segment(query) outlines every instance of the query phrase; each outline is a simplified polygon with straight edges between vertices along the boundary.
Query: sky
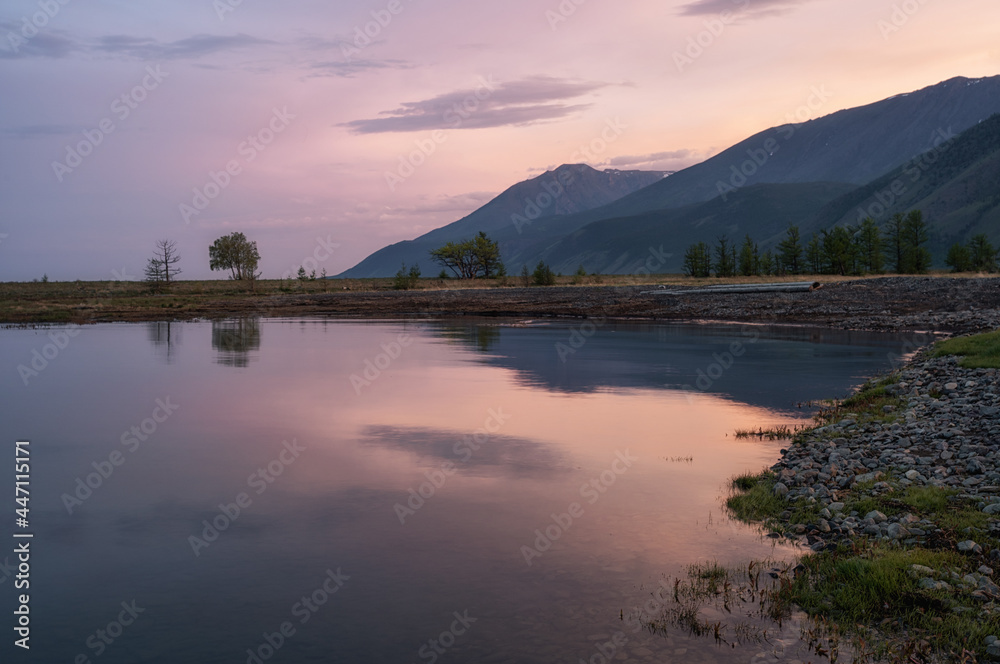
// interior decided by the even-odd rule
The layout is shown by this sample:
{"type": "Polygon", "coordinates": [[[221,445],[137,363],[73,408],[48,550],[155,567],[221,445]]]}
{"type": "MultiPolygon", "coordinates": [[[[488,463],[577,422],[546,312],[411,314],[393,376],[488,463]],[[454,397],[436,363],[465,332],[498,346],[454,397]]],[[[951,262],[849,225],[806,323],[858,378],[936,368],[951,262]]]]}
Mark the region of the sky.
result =
{"type": "Polygon", "coordinates": [[[1000,4],[993,0],[513,0],[474,3],[451,0],[375,0],[356,2],[233,0],[5,0],[0,7],[0,280],[138,280],[159,239],[176,241],[184,279],[226,278],[209,270],[208,247],[217,238],[237,230],[258,243],[264,279],[289,275],[304,263],[336,275],[385,245],[416,237],[461,218],[510,186],[564,163],[587,163],[596,168],[677,170],[699,162],[758,131],[790,121],[802,121],[931,85],[956,76],[979,77],[1000,74],[1000,4]]]}

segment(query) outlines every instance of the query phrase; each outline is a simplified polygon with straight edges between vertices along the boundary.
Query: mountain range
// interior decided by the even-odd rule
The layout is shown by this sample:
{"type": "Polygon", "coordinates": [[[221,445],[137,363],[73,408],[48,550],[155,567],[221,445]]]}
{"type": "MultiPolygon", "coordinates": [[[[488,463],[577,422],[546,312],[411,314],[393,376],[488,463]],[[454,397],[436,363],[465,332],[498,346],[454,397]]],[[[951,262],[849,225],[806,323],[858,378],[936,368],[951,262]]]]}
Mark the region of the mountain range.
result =
{"type": "Polygon", "coordinates": [[[385,247],[338,276],[358,278],[392,276],[402,263],[430,265],[429,251],[449,241],[468,239],[482,229],[499,242],[509,274],[544,259],[556,272],[571,273],[581,265],[589,272],[632,274],[654,253],[657,272],[680,272],[683,252],[690,243],[751,234],[764,249],[773,248],[788,225],[798,224],[804,235],[871,216],[881,223],[894,213],[922,208],[931,230],[931,250],[940,265],[948,245],[981,232],[1000,245],[1000,115],[1000,76],[979,79],[955,78],[924,89],[805,122],[771,127],[706,160],[676,173],[607,170],[601,172],[583,164],[565,165],[513,186],[469,216],[417,238],[385,247]]]}

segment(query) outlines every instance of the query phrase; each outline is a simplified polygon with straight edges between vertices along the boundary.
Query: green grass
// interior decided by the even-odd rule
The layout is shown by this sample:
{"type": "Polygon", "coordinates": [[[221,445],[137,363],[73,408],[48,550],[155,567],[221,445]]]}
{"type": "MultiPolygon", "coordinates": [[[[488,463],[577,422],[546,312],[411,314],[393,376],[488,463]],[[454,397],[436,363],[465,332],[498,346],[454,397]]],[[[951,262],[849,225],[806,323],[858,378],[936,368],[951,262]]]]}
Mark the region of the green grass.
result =
{"type": "Polygon", "coordinates": [[[809,572],[781,591],[788,594],[787,600],[801,607],[809,614],[827,617],[842,625],[877,625],[887,638],[880,648],[887,652],[893,650],[893,639],[903,639],[911,643],[924,639],[936,651],[960,653],[964,647],[981,651],[986,636],[998,633],[1000,618],[973,610],[966,612],[953,611],[961,604],[949,591],[920,589],[919,579],[908,574],[912,565],[922,565],[936,570],[961,569],[965,563],[962,556],[952,551],[934,551],[923,549],[903,549],[874,546],[855,556],[844,551],[804,557],[802,563],[809,572]]]}
{"type": "Polygon", "coordinates": [[[939,342],[935,345],[933,355],[937,357],[949,355],[961,356],[960,366],[967,368],[1000,368],[1000,330],[992,332],[969,336],[958,337],[939,342]]]}
{"type": "Polygon", "coordinates": [[[776,440],[791,439],[800,427],[793,428],[786,425],[779,425],[767,428],[759,427],[756,429],[736,429],[734,435],[736,439],[756,438],[762,440],[776,440]]]}
{"type": "Polygon", "coordinates": [[[867,382],[848,398],[839,402],[834,402],[831,406],[821,409],[816,416],[818,421],[828,423],[835,422],[848,416],[854,416],[860,423],[872,421],[889,422],[896,419],[898,410],[904,405],[903,399],[888,392],[887,388],[900,380],[898,373],[894,373],[879,379],[874,379],[867,382]],[[893,411],[889,413],[884,412],[884,406],[893,406],[893,411]]]}
{"type": "Polygon", "coordinates": [[[896,491],[878,496],[867,495],[867,487],[859,486],[855,487],[845,499],[846,512],[857,511],[862,518],[871,511],[877,510],[889,516],[911,513],[922,518],[928,518],[941,528],[959,537],[969,528],[984,530],[988,529],[990,517],[979,509],[976,504],[967,500],[959,502],[953,499],[960,491],[932,486],[910,486],[904,491],[896,491]]]}
{"type": "Polygon", "coordinates": [[[742,491],[747,491],[751,489],[764,479],[760,473],[755,474],[749,473],[744,473],[733,478],[731,481],[732,488],[742,491]]]}
{"type": "MultiPolygon", "coordinates": [[[[952,531],[959,537],[969,528],[983,530],[989,529],[990,516],[981,511],[973,504],[966,503],[959,505],[953,505],[948,508],[937,513],[936,521],[941,528],[952,531]]],[[[983,538],[975,537],[980,543],[984,543],[983,538]]]]}
{"type": "Polygon", "coordinates": [[[927,514],[946,510],[949,505],[949,497],[958,494],[959,490],[951,489],[944,489],[933,486],[910,486],[900,501],[922,514],[927,514]]]}
{"type": "Polygon", "coordinates": [[[734,492],[726,499],[726,505],[736,518],[745,522],[763,522],[768,523],[777,518],[780,513],[786,509],[787,503],[781,498],[774,494],[774,486],[777,482],[776,475],[768,470],[757,474],[743,474],[732,479],[731,484],[734,492]]]}

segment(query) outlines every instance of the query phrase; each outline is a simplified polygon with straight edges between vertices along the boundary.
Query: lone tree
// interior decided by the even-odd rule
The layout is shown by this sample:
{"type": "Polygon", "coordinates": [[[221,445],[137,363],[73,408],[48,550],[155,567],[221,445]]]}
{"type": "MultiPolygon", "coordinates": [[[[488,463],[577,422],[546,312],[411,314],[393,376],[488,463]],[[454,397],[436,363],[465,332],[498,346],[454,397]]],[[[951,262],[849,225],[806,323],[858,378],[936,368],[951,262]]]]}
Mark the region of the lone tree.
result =
{"type": "Polygon", "coordinates": [[[145,270],[146,281],[157,287],[162,286],[167,287],[174,278],[182,271],[174,266],[181,260],[176,248],[176,241],[165,240],[157,240],[154,256],[149,259],[145,270]]]}
{"type": "Polygon", "coordinates": [[[464,279],[474,279],[478,277],[489,278],[506,274],[500,255],[499,243],[490,239],[484,232],[480,231],[474,239],[458,242],[448,242],[443,246],[430,252],[432,259],[444,267],[453,271],[457,277],[464,279]]]}
{"type": "Polygon", "coordinates": [[[555,284],[555,276],[550,267],[544,261],[540,261],[533,272],[533,284],[540,286],[550,286],[555,284]]]}
{"type": "Polygon", "coordinates": [[[230,270],[230,278],[234,280],[247,281],[253,288],[256,279],[260,277],[257,268],[260,257],[255,241],[248,241],[244,234],[239,232],[235,232],[217,239],[209,248],[210,264],[210,270],[230,270]]]}

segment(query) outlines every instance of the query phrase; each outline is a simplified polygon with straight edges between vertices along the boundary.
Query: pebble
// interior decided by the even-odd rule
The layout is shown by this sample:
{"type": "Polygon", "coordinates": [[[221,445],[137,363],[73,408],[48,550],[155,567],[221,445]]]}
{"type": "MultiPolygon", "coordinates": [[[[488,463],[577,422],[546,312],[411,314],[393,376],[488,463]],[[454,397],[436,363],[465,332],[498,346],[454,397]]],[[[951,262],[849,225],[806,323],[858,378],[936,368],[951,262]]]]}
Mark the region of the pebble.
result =
{"type": "MultiPolygon", "coordinates": [[[[894,421],[868,421],[856,415],[848,415],[836,423],[801,434],[782,453],[780,461],[772,467],[780,480],[775,491],[791,504],[801,500],[816,504],[818,516],[812,523],[788,523],[791,511],[784,513],[785,529],[800,535],[807,533],[810,548],[818,551],[846,539],[863,536],[900,546],[919,546],[945,534],[936,523],[910,513],[888,515],[878,510],[845,513],[844,492],[863,482],[870,496],[891,496],[901,488],[931,486],[955,490],[990,517],[990,530],[995,538],[1000,531],[1000,449],[995,442],[1000,438],[1000,374],[996,369],[968,369],[960,367],[956,357],[935,358],[920,354],[899,371],[900,382],[886,387],[887,393],[900,395],[905,403],[896,408],[894,421]]],[[[955,584],[978,599],[985,612],[1000,598],[1000,587],[992,580],[994,561],[1000,561],[1000,546],[976,562],[978,573],[963,576],[914,564],[909,571],[923,589],[950,590],[955,584]]],[[[958,538],[957,550],[970,557],[983,556],[985,548],[975,540],[975,529],[968,529],[958,538]]],[[[1000,650],[1000,640],[993,645],[1000,650]]]]}
{"type": "Polygon", "coordinates": [[[974,541],[970,540],[966,540],[958,543],[957,547],[958,547],[959,552],[979,554],[982,553],[982,547],[974,541]]]}

